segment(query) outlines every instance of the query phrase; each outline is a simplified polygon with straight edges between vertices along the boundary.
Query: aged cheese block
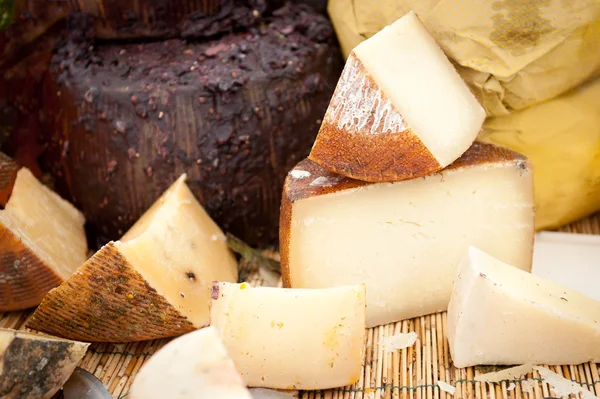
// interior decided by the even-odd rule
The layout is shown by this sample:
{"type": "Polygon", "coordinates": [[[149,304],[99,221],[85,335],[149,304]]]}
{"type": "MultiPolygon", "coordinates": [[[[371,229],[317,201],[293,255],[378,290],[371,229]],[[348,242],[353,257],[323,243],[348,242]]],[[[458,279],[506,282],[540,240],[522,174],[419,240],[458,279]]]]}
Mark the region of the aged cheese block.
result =
{"type": "Polygon", "coordinates": [[[367,285],[367,323],[368,327],[446,310],[457,265],[468,245],[476,245],[521,269],[530,270],[534,235],[534,215],[531,171],[528,161],[520,154],[491,145],[476,143],[457,161],[441,172],[422,178],[400,182],[370,184],[336,175],[307,160],[301,162],[289,174],[284,187],[281,221],[281,262],[284,286],[296,288],[317,288],[362,283],[367,285]]]}
{"type": "Polygon", "coordinates": [[[485,112],[446,56],[414,13],[410,12],[355,48],[349,56],[328,108],[310,156],[311,160],[330,170],[352,178],[374,182],[403,180],[423,176],[442,169],[460,157],[474,141],[485,118],[485,112]]]}
{"type": "Polygon", "coordinates": [[[13,189],[19,168],[18,164],[12,159],[4,154],[5,153],[0,152],[0,208],[4,208],[6,205],[9,199],[13,189]]]}
{"type": "Polygon", "coordinates": [[[558,365],[600,361],[600,303],[576,291],[520,270],[497,259],[477,248],[470,246],[459,267],[448,311],[448,337],[451,356],[455,367],[464,367],[482,364],[539,364],[558,365]]]}
{"type": "Polygon", "coordinates": [[[359,285],[321,289],[292,289],[265,287],[252,287],[246,283],[238,284],[215,282],[212,295],[211,310],[211,325],[218,329],[228,352],[248,386],[308,390],[338,387],[354,384],[359,378],[365,343],[365,285],[359,285]]]}
{"type": "Polygon", "coordinates": [[[37,180],[27,168],[19,169],[15,177],[16,165],[7,159],[0,161],[0,187],[6,182],[8,186],[14,185],[10,193],[0,188],[0,194],[10,196],[3,210],[0,210],[0,312],[24,309],[38,305],[46,293],[68,278],[87,259],[87,243],[83,226],[85,221],[83,215],[75,208],[37,180]]]}
{"type": "Polygon", "coordinates": [[[62,386],[69,377],[86,352],[89,344],[40,335],[28,332],[1,328],[0,333],[0,397],[5,398],[39,399],[52,397],[62,386]]]}
{"type": "Polygon", "coordinates": [[[328,20],[305,7],[291,6],[277,11],[261,28],[224,36],[218,40],[194,41],[171,40],[133,44],[113,44],[67,43],[58,48],[44,94],[49,124],[45,162],[55,178],[58,191],[74,200],[83,211],[100,244],[119,238],[155,199],[183,172],[187,173],[189,186],[212,218],[226,231],[230,231],[251,245],[277,241],[278,212],[285,175],[301,159],[308,155],[342,66],[342,61],[328,20]]]}
{"type": "Polygon", "coordinates": [[[136,376],[129,395],[133,399],[160,399],[164,398],[183,399],[203,399],[207,398],[230,399],[251,399],[251,396],[227,352],[216,329],[210,326],[184,335],[172,341],[162,348],[145,363],[136,376]]]}
{"type": "Polygon", "coordinates": [[[182,175],[154,204],[119,241],[106,244],[64,283],[46,296],[28,323],[30,328],[66,338],[94,341],[127,342],[179,335],[209,324],[209,303],[213,280],[237,282],[237,262],[227,246],[222,232],[202,208],[185,183],[186,176],[182,175]]]}

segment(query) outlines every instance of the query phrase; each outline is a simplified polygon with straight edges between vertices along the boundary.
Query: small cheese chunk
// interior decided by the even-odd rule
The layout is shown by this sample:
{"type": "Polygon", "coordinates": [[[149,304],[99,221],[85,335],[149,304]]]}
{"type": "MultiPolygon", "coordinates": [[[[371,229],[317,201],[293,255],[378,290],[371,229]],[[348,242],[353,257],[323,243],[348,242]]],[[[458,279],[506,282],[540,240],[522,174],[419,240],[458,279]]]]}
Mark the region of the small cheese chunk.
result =
{"type": "Polygon", "coordinates": [[[321,289],[291,289],[264,287],[253,288],[246,283],[234,284],[220,282],[214,284],[211,309],[211,324],[219,330],[224,343],[238,370],[248,385],[255,387],[308,390],[332,388],[354,384],[359,378],[365,343],[365,286],[361,285],[321,289]]]}
{"type": "Polygon", "coordinates": [[[70,279],[47,295],[30,320],[27,327],[64,337],[89,341],[127,342],[179,335],[209,324],[209,303],[213,280],[237,282],[237,261],[227,246],[222,232],[197,201],[185,183],[186,176],[182,175],[152,206],[119,241],[107,244],[74,273],[70,279]]]}
{"type": "Polygon", "coordinates": [[[532,179],[527,160],[519,154],[487,144],[475,144],[458,161],[440,173],[423,178],[399,182],[370,184],[336,176],[308,160],[302,162],[296,167],[311,172],[311,178],[298,180],[288,177],[284,190],[280,229],[281,263],[284,286],[296,288],[319,288],[362,283],[367,285],[367,323],[368,327],[446,310],[457,266],[469,245],[477,245],[521,269],[530,270],[534,229],[532,179]],[[310,185],[317,178],[333,181],[330,185],[310,185]]]}
{"type": "Polygon", "coordinates": [[[353,178],[368,181],[391,181],[408,179],[426,175],[446,167],[462,155],[474,141],[485,119],[485,112],[439,46],[427,31],[415,13],[411,12],[360,44],[351,52],[332,98],[309,159],[332,171],[353,178]]]}
{"type": "Polygon", "coordinates": [[[170,342],[162,348],[145,363],[135,378],[131,388],[130,395],[131,399],[206,399],[210,398],[221,399],[251,399],[251,396],[225,349],[217,331],[212,327],[207,327],[196,331],[188,333],[170,342]]]}
{"type": "Polygon", "coordinates": [[[451,356],[455,366],[459,368],[482,364],[547,364],[551,365],[576,364],[591,361],[600,362],[600,303],[578,292],[520,270],[498,260],[475,247],[470,247],[459,267],[448,311],[448,337],[451,356]]]}
{"type": "Polygon", "coordinates": [[[22,331],[11,330],[1,328],[0,333],[0,398],[50,398],[62,387],[86,352],[89,344],[85,343],[59,339],[22,331]]]}
{"type": "MultiPolygon", "coordinates": [[[[85,221],[84,217],[76,208],[38,181],[28,169],[22,167],[16,174],[5,209],[0,211],[0,312],[26,309],[38,305],[46,293],[66,279],[87,260],[87,242],[83,225],[85,221]]],[[[5,163],[0,162],[0,176],[3,167],[5,163]]]]}

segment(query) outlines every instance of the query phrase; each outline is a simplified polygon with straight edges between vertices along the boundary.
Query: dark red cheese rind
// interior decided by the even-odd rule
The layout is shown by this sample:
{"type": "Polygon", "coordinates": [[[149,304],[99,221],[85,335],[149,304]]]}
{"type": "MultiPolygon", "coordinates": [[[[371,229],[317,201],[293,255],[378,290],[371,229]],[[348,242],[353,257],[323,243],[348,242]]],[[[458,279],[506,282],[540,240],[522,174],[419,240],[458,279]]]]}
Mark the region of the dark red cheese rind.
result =
{"type": "Polygon", "coordinates": [[[46,161],[54,177],[57,190],[80,208],[98,235],[100,243],[119,238],[175,179],[185,172],[188,176],[188,184],[198,199],[223,230],[231,232],[251,245],[276,243],[278,235],[278,214],[285,175],[298,161],[308,155],[342,67],[342,60],[327,19],[305,8],[290,7],[278,12],[267,25],[246,33],[225,36],[218,40],[200,43],[177,40],[125,45],[96,45],[91,53],[88,46],[68,44],[58,50],[43,96],[49,122],[46,161]]]}

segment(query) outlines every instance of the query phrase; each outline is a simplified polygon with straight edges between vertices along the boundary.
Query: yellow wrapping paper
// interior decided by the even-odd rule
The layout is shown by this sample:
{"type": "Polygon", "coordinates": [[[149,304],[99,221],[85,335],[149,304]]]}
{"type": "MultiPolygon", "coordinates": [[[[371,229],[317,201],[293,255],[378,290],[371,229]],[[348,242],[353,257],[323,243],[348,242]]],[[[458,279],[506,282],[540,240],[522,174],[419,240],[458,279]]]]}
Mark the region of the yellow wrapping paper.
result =
{"type": "Polygon", "coordinates": [[[555,99],[509,115],[491,118],[486,121],[479,140],[508,147],[529,157],[533,164],[534,185],[536,212],[536,229],[554,228],[583,217],[600,209],[600,79],[597,80],[555,99]]]}
{"type": "Polygon", "coordinates": [[[455,63],[459,72],[475,93],[489,115],[501,115],[530,106],[555,97],[600,74],[600,0],[498,0],[494,1],[472,0],[329,0],[328,11],[345,55],[355,46],[411,10],[415,11],[446,53],[455,63]]]}

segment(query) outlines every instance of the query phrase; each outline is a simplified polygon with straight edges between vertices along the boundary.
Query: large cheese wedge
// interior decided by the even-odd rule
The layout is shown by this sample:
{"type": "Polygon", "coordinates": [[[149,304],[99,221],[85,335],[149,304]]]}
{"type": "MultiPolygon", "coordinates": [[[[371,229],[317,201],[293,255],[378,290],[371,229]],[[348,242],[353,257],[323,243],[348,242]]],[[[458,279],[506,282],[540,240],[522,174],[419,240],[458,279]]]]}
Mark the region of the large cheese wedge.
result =
{"type": "Polygon", "coordinates": [[[217,331],[214,327],[207,327],[184,335],[170,342],[162,348],[145,363],[136,376],[129,395],[133,399],[161,399],[165,398],[178,399],[248,399],[252,398],[234,364],[232,360],[228,355],[217,331]]]}
{"type": "Polygon", "coordinates": [[[257,387],[309,390],[333,388],[353,384],[359,379],[365,344],[365,285],[360,285],[321,289],[292,289],[265,287],[252,288],[248,283],[234,284],[216,282],[213,289],[211,307],[211,325],[218,329],[225,346],[247,385],[257,387]]]}
{"type": "Polygon", "coordinates": [[[0,160],[0,197],[5,194],[5,208],[0,211],[0,312],[26,309],[38,305],[46,293],[68,278],[87,259],[87,242],[83,225],[85,221],[83,216],[76,208],[38,181],[27,168],[19,168],[9,160],[0,160]]]}
{"type": "Polygon", "coordinates": [[[398,181],[426,175],[444,168],[461,156],[474,141],[485,119],[485,112],[439,46],[430,35],[414,12],[409,13],[360,44],[350,53],[332,98],[309,158],[329,170],[353,178],[368,181],[398,181]]]}
{"type": "Polygon", "coordinates": [[[470,247],[459,267],[448,311],[448,337],[451,356],[455,367],[464,367],[482,364],[545,364],[554,365],[583,363],[588,361],[600,362],[600,303],[576,291],[518,269],[495,258],[475,247],[470,247]]]}
{"type": "Polygon", "coordinates": [[[185,183],[185,173],[171,186],[119,241],[107,243],[65,282],[47,295],[28,323],[30,328],[63,337],[88,341],[100,341],[123,342],[179,335],[209,324],[210,294],[213,280],[237,282],[237,262],[227,246],[222,232],[202,208],[185,183]]]}
{"type": "Polygon", "coordinates": [[[89,344],[80,342],[71,341],[45,336],[23,331],[19,331],[1,328],[0,333],[0,398],[50,398],[62,387],[86,352],[89,344]]]}
{"type": "Polygon", "coordinates": [[[280,229],[282,277],[285,287],[302,288],[319,288],[361,283],[367,284],[367,323],[368,327],[445,310],[448,303],[457,266],[469,245],[476,245],[521,269],[530,270],[534,235],[534,219],[532,177],[528,161],[517,153],[487,144],[474,144],[459,160],[443,171],[423,178],[391,183],[367,183],[342,177],[329,172],[309,160],[302,161],[288,174],[283,195],[280,229]]]}

